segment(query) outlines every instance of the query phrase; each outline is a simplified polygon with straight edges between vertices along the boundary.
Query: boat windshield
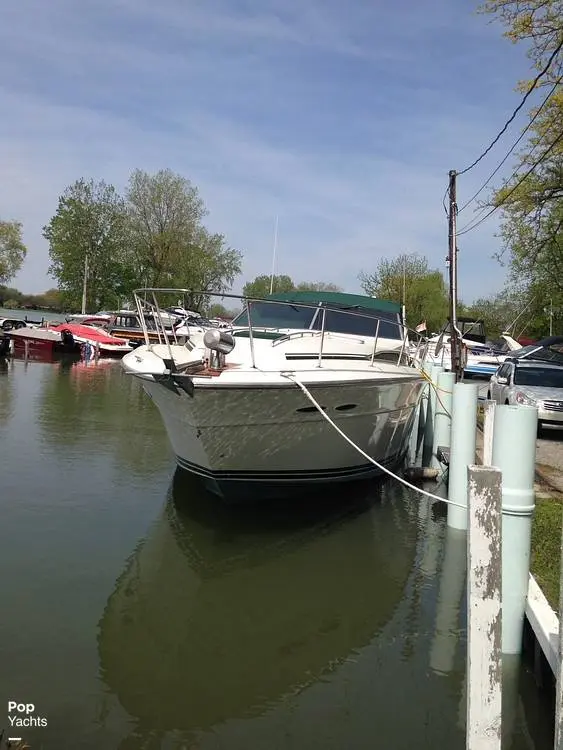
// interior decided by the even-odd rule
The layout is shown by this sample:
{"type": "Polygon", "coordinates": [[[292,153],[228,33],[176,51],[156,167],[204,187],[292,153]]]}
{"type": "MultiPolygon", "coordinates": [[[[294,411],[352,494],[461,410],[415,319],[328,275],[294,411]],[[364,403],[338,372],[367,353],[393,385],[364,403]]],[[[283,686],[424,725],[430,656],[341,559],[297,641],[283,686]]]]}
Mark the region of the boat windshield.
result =
{"type": "MultiPolygon", "coordinates": [[[[398,313],[364,309],[356,311],[362,315],[356,315],[339,310],[327,309],[326,315],[325,330],[335,333],[374,337],[379,319],[379,338],[402,340],[402,329],[398,313]]],[[[305,329],[320,330],[322,326],[322,315],[317,308],[306,307],[292,304],[252,302],[251,314],[252,326],[264,328],[307,330],[305,329]]],[[[243,310],[232,322],[233,327],[248,327],[248,317],[247,310],[243,310]]]]}
{"type": "MultiPolygon", "coordinates": [[[[284,329],[309,329],[316,312],[316,308],[297,306],[292,304],[252,302],[251,319],[253,327],[284,329]]],[[[249,326],[247,309],[244,309],[233,321],[232,325],[245,327],[249,326]]]]}

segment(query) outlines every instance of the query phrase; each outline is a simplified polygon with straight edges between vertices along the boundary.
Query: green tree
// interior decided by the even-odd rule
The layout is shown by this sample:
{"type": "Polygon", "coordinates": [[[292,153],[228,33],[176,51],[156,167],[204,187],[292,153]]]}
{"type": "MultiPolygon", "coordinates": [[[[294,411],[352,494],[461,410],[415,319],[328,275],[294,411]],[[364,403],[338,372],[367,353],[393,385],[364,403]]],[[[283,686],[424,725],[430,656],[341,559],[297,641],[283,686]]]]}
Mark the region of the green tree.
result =
{"type": "Polygon", "coordinates": [[[474,318],[484,322],[487,338],[492,339],[496,339],[504,332],[508,330],[513,322],[518,316],[522,309],[522,305],[517,296],[506,291],[504,291],[489,298],[480,298],[476,300],[469,306],[463,305],[460,306],[459,314],[463,316],[474,318]]]}
{"type": "Polygon", "coordinates": [[[201,292],[227,292],[241,269],[242,254],[227,245],[223,234],[211,234],[201,223],[207,211],[196,187],[187,179],[167,169],[152,175],[138,169],[132,173],[126,193],[132,247],[135,254],[139,285],[180,287],[194,290],[193,294],[187,295],[186,303],[193,307],[199,308],[207,303],[207,296],[201,292]]]}
{"type": "MultiPolygon", "coordinates": [[[[272,288],[273,293],[283,293],[293,291],[319,291],[342,292],[342,288],[332,283],[322,282],[299,282],[297,285],[288,275],[274,275],[273,279],[272,288]]],[[[243,288],[243,295],[251,297],[262,298],[268,296],[270,292],[271,280],[270,275],[261,275],[256,277],[253,281],[247,282],[243,288]]]]}
{"type": "Polygon", "coordinates": [[[196,232],[191,242],[186,245],[181,255],[176,268],[171,270],[170,277],[173,286],[194,290],[186,296],[188,304],[197,309],[208,306],[216,300],[215,296],[211,297],[205,294],[207,292],[220,293],[229,291],[236,277],[240,274],[242,257],[241,253],[228,246],[223,235],[219,234],[211,234],[203,227],[199,227],[196,232]]]}
{"type": "Polygon", "coordinates": [[[335,284],[328,282],[301,282],[297,284],[296,289],[299,291],[316,291],[339,292],[343,292],[342,288],[335,284]]]}
{"type": "Polygon", "coordinates": [[[430,269],[426,258],[416,253],[400,255],[396,258],[390,259],[385,258],[380,261],[375,271],[371,273],[361,272],[359,276],[362,289],[368,295],[403,304],[403,290],[407,324],[412,329],[425,319],[428,331],[438,331],[448,318],[448,293],[441,271],[430,269]]]}
{"type": "Polygon", "coordinates": [[[209,306],[208,312],[208,316],[211,318],[221,318],[229,320],[233,319],[240,311],[240,309],[228,309],[223,305],[219,303],[214,303],[209,306]]]}
{"type": "MultiPolygon", "coordinates": [[[[500,21],[506,28],[505,35],[514,43],[522,43],[528,46],[528,55],[537,71],[546,70],[536,86],[546,93],[553,87],[553,91],[545,106],[530,110],[530,117],[535,117],[527,143],[517,156],[513,178],[494,191],[489,204],[502,207],[501,237],[504,245],[502,256],[507,255],[511,284],[524,291],[526,297],[550,300],[556,309],[563,308],[563,141],[560,137],[563,118],[563,88],[561,84],[561,75],[563,71],[563,52],[557,49],[563,39],[563,3],[559,0],[488,0],[481,7],[481,11],[500,21]]],[[[538,310],[536,329],[545,325],[545,315],[540,315],[538,310]]],[[[521,91],[530,89],[531,81],[521,81],[518,87],[521,91]]]]}
{"type": "Polygon", "coordinates": [[[189,180],[167,169],[152,175],[138,168],[131,175],[126,193],[131,232],[132,246],[136,256],[140,279],[147,286],[169,286],[177,272],[184,255],[197,246],[196,238],[203,218],[207,212],[197,189],[189,180]]]}
{"type": "Polygon", "coordinates": [[[38,299],[41,303],[43,307],[52,309],[58,311],[62,310],[63,306],[63,301],[61,293],[58,289],[49,289],[42,294],[38,295],[38,299]]]}
{"type": "Polygon", "coordinates": [[[43,230],[44,237],[48,240],[51,263],[49,272],[57,281],[65,305],[76,310],[81,304],[85,274],[87,283],[86,310],[92,312],[99,308],[116,306],[120,298],[129,294],[133,280],[127,220],[124,203],[114,187],[103,182],[80,179],[67,188],[59,200],[57,212],[43,230]]]}
{"type": "Polygon", "coordinates": [[[253,281],[246,283],[243,288],[243,296],[254,298],[262,298],[267,297],[270,293],[270,287],[272,286],[273,293],[281,293],[293,291],[296,287],[293,281],[288,275],[274,275],[272,284],[270,275],[261,275],[256,277],[253,281]]]}
{"type": "Polygon", "coordinates": [[[22,240],[22,223],[15,221],[0,221],[0,283],[4,284],[12,279],[19,271],[23,263],[27,253],[27,249],[22,240]]]}

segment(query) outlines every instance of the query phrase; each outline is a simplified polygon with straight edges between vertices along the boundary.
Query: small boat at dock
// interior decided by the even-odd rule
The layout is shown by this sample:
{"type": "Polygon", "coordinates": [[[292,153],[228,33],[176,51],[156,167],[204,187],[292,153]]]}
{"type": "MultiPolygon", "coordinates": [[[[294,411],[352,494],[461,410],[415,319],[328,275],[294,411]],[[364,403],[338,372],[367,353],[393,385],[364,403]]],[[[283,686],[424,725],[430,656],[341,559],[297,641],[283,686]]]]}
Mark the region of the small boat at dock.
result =
{"type": "Polygon", "coordinates": [[[127,339],[119,338],[109,335],[105,329],[89,325],[84,325],[76,323],[65,323],[51,326],[47,330],[62,334],[68,332],[72,335],[74,340],[78,343],[83,345],[90,344],[100,356],[121,356],[132,350],[132,347],[127,339]]]}
{"type": "Polygon", "coordinates": [[[44,328],[24,326],[5,333],[10,340],[12,352],[16,355],[22,355],[34,358],[49,358],[57,354],[64,354],[81,355],[80,345],[69,331],[60,331],[44,328]]]}

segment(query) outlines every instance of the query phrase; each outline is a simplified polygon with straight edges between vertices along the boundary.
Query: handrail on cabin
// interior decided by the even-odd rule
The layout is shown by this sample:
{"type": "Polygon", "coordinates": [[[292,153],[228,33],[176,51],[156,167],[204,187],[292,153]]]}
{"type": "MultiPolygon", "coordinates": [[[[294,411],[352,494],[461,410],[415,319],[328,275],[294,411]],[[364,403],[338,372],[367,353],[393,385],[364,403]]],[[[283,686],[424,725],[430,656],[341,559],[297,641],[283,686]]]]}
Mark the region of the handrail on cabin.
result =
{"type": "MultiPolygon", "coordinates": [[[[374,364],[379,337],[380,324],[382,320],[403,330],[406,334],[399,339],[401,346],[397,363],[401,364],[410,333],[414,334],[417,340],[417,354],[424,338],[419,332],[409,328],[402,322],[393,323],[387,318],[383,318],[376,315],[369,315],[356,309],[345,309],[329,302],[323,303],[313,303],[245,296],[222,292],[197,291],[180,288],[145,287],[134,291],[135,300],[146,344],[149,345],[149,339],[145,316],[145,311],[153,315],[155,319],[159,340],[167,346],[171,360],[173,360],[170,339],[163,320],[161,307],[156,294],[195,295],[210,297],[215,297],[241,300],[246,305],[247,311],[250,350],[252,367],[256,367],[255,358],[254,333],[255,329],[266,327],[253,325],[251,313],[252,304],[256,302],[288,306],[294,308],[301,308],[312,309],[318,312],[322,311],[322,318],[321,329],[307,329],[320,336],[318,367],[322,366],[323,349],[325,337],[326,311],[331,310],[348,315],[364,318],[375,321],[374,342],[370,365],[374,364]],[[147,298],[149,294],[152,298],[152,302],[147,298]]],[[[172,326],[172,336],[174,343],[179,344],[175,330],[172,326]]]]}

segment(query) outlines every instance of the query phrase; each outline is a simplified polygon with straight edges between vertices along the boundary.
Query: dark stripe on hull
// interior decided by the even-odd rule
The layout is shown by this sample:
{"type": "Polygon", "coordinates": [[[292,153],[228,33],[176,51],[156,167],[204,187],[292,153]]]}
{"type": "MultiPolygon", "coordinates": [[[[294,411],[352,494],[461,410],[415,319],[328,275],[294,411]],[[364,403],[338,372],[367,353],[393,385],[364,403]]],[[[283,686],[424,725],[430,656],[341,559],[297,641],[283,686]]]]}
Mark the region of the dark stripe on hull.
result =
{"type": "MultiPolygon", "coordinates": [[[[236,497],[257,494],[263,497],[283,496],[296,491],[316,489],[335,482],[348,482],[365,480],[382,474],[382,470],[370,463],[345,468],[317,470],[269,471],[212,471],[177,456],[176,460],[179,467],[191,473],[199,476],[210,491],[223,497],[236,497]]],[[[387,468],[398,464],[404,456],[404,450],[399,454],[378,462],[387,468]]]]}

